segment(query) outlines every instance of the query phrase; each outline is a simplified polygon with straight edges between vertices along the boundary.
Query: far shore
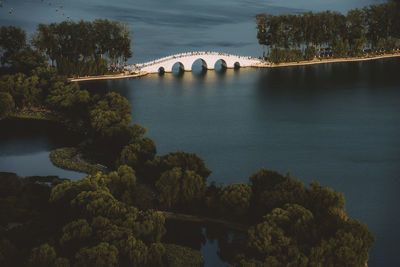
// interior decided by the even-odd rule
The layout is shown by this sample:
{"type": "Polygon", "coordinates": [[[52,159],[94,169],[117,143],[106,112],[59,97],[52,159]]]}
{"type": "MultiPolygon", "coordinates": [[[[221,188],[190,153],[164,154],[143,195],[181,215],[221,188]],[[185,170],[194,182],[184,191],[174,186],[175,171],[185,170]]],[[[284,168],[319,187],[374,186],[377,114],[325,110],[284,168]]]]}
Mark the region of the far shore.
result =
{"type": "Polygon", "coordinates": [[[77,82],[95,80],[107,80],[120,79],[135,78],[147,75],[149,73],[145,72],[138,72],[140,73],[128,74],[122,74],[124,73],[113,75],[108,75],[92,76],[88,76],[77,78],[70,78],[68,79],[72,82],[77,82]]]}
{"type": "MultiPolygon", "coordinates": [[[[361,61],[380,60],[378,59],[393,58],[400,57],[400,53],[396,53],[394,54],[387,54],[376,56],[360,57],[338,58],[320,59],[316,59],[309,61],[292,62],[275,64],[270,62],[263,62],[250,66],[256,68],[274,68],[296,66],[300,66],[320,64],[333,63],[357,62],[361,61]]],[[[110,80],[119,79],[136,78],[144,76],[151,73],[142,72],[131,74],[124,74],[124,73],[113,75],[88,76],[77,78],[68,78],[72,82],[76,82],[96,80],[110,80]]]]}
{"type": "Polygon", "coordinates": [[[275,64],[270,62],[261,63],[253,66],[251,67],[266,68],[275,68],[280,67],[299,66],[308,65],[321,64],[330,63],[351,62],[365,61],[383,59],[387,58],[391,58],[400,57],[400,53],[396,53],[394,54],[386,54],[377,56],[365,57],[353,58],[355,57],[345,58],[341,58],[319,59],[315,59],[311,61],[308,61],[292,62],[275,64]]]}

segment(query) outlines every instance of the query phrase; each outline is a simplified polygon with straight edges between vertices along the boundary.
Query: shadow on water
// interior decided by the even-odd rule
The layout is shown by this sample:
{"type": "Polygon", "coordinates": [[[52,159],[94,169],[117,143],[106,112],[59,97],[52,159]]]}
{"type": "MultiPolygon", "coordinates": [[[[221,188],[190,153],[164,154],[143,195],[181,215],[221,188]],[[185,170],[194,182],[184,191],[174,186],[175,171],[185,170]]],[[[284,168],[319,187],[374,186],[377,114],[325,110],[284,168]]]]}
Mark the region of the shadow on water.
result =
{"type": "Polygon", "coordinates": [[[49,158],[50,151],[59,147],[74,146],[83,140],[83,137],[78,134],[66,130],[64,126],[54,122],[37,120],[25,120],[14,119],[12,120],[4,120],[0,121],[0,171],[14,172],[21,176],[32,176],[36,175],[41,176],[56,175],[62,178],[66,178],[76,180],[86,176],[86,174],[72,171],[64,170],[53,165],[49,158]]]}
{"type": "Polygon", "coordinates": [[[258,80],[258,88],[267,88],[278,91],[302,92],[308,92],[332,89],[336,90],[339,88],[345,90],[354,88],[358,86],[362,86],[375,89],[378,84],[381,87],[389,87],[398,86],[398,70],[395,69],[398,64],[398,59],[385,59],[381,60],[343,63],[322,64],[305,66],[287,67],[267,69],[260,76],[258,80]]]}
{"type": "Polygon", "coordinates": [[[6,119],[0,121],[0,127],[3,131],[0,131],[0,155],[20,155],[45,151],[65,146],[73,146],[84,140],[82,135],[69,131],[62,125],[56,122],[37,120],[6,119]],[[14,143],[20,144],[16,150],[14,143]]]}

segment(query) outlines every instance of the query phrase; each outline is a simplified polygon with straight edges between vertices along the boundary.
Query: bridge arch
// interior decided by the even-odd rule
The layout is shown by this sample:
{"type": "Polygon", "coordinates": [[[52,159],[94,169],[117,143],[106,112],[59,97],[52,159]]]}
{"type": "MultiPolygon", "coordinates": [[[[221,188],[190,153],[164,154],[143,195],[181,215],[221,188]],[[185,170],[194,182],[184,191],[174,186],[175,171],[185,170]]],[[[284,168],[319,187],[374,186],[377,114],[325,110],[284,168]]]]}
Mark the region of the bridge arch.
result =
{"type": "Polygon", "coordinates": [[[193,66],[201,64],[201,66],[203,69],[207,69],[208,68],[208,64],[207,63],[204,59],[200,58],[199,58],[195,60],[194,60],[192,64],[191,68],[193,71],[193,66]]]}
{"type": "Polygon", "coordinates": [[[217,60],[216,60],[214,64],[214,69],[217,70],[225,70],[229,67],[228,66],[227,62],[223,59],[222,58],[217,60]]]}
{"type": "Polygon", "coordinates": [[[176,72],[181,73],[185,71],[185,67],[183,63],[179,61],[177,62],[175,62],[171,67],[171,72],[173,72],[178,71],[176,72]]]}
{"type": "Polygon", "coordinates": [[[192,63],[191,67],[191,71],[198,74],[205,73],[208,69],[208,65],[206,61],[203,58],[199,58],[195,60],[192,63]]]}
{"type": "Polygon", "coordinates": [[[158,72],[158,74],[162,75],[166,73],[164,72],[166,72],[164,67],[160,66],[162,67],[159,67],[158,72]]]}
{"type": "Polygon", "coordinates": [[[240,67],[240,62],[235,62],[233,66],[234,69],[240,69],[241,65],[240,67]]]}

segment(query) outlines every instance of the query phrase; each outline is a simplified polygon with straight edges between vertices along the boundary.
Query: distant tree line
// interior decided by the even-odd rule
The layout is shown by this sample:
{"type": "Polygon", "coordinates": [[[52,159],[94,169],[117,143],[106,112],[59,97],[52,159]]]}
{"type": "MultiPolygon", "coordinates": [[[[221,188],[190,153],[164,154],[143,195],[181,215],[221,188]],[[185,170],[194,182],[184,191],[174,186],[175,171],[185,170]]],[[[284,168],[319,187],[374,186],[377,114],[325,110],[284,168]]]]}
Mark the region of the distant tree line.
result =
{"type": "Polygon", "coordinates": [[[31,70],[37,65],[36,61],[44,62],[40,59],[43,54],[49,61],[51,66],[57,66],[57,70],[59,74],[70,76],[100,75],[105,74],[109,71],[109,64],[114,66],[116,70],[120,66],[125,65],[127,59],[132,57],[130,30],[128,24],[104,19],[97,19],[92,22],[82,21],[77,22],[65,21],[60,23],[44,24],[38,25],[37,30],[33,35],[30,41],[33,48],[28,44],[25,31],[17,27],[9,26],[3,26],[0,30],[0,40],[1,74],[7,69],[10,73],[14,73],[18,70],[24,70],[23,72],[31,70]],[[14,66],[15,70],[9,67],[14,66]]]}
{"type": "Polygon", "coordinates": [[[114,21],[110,21],[106,19],[97,19],[92,22],[80,21],[76,23],[71,21],[65,21],[60,23],[44,24],[40,24],[32,39],[32,45],[45,54],[50,60],[52,65],[55,63],[59,72],[66,75],[77,75],[81,76],[86,75],[104,74],[108,70],[107,58],[110,64],[116,65],[125,64],[126,60],[132,56],[130,48],[131,42],[129,24],[114,21]]]}
{"type": "Polygon", "coordinates": [[[276,16],[272,15],[260,14],[256,15],[256,19],[257,37],[259,44],[263,46],[263,57],[266,57],[265,48],[269,50],[269,60],[275,63],[284,62],[305,60],[312,60],[315,56],[319,57],[330,56],[336,57],[359,56],[364,55],[364,48],[368,47],[372,52],[379,53],[387,52],[390,53],[399,48],[400,28],[400,4],[394,1],[378,5],[373,5],[360,9],[350,10],[346,16],[340,13],[328,11],[316,13],[309,12],[299,15],[282,15],[276,16]]]}

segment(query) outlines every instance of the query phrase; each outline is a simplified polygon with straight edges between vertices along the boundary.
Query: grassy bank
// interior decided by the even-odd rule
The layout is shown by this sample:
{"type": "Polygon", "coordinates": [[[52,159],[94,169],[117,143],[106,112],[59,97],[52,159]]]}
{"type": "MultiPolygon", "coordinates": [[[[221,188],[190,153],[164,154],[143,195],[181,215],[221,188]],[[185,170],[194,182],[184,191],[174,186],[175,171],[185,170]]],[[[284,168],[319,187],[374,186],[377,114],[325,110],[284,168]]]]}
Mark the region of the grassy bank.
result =
{"type": "Polygon", "coordinates": [[[90,174],[94,174],[100,171],[106,171],[105,167],[98,164],[90,163],[85,159],[83,157],[81,152],[77,148],[73,147],[64,147],[66,148],[61,148],[54,150],[50,153],[50,159],[54,165],[61,168],[85,173],[90,174]]]}
{"type": "Polygon", "coordinates": [[[92,80],[107,80],[120,79],[135,78],[147,75],[149,73],[143,72],[138,72],[140,73],[130,74],[126,74],[122,73],[107,75],[92,76],[88,76],[77,78],[70,78],[69,80],[72,82],[91,81],[92,80]]]}
{"type": "Polygon", "coordinates": [[[13,112],[8,115],[8,118],[13,119],[13,118],[24,119],[47,120],[45,121],[58,121],[58,118],[53,114],[49,112],[44,111],[26,110],[18,110],[13,112]]]}

